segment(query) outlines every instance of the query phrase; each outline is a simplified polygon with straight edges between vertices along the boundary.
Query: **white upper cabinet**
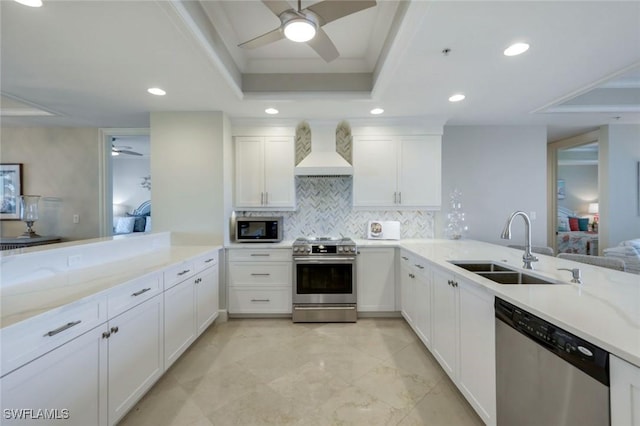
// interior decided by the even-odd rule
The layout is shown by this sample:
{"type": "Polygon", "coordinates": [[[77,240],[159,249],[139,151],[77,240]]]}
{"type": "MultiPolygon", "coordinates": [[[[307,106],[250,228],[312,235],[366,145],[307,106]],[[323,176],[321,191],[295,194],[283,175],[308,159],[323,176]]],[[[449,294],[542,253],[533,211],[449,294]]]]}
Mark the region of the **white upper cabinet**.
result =
{"type": "Polygon", "coordinates": [[[354,190],[353,195],[354,207],[366,207],[394,209],[405,208],[439,209],[441,204],[441,135],[422,135],[418,136],[364,136],[354,137],[354,190]]]}
{"type": "Polygon", "coordinates": [[[236,209],[257,210],[267,210],[271,209],[286,210],[293,210],[295,206],[294,155],[294,137],[235,137],[235,198],[234,205],[236,209]]]}

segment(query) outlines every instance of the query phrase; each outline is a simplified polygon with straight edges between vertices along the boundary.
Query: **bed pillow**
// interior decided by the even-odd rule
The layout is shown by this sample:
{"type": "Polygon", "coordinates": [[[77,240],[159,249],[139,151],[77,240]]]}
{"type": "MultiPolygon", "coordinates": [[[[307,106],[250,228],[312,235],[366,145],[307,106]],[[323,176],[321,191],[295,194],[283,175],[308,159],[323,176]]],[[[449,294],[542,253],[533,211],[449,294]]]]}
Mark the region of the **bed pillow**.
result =
{"type": "Polygon", "coordinates": [[[145,227],[144,232],[150,232],[151,230],[151,216],[147,216],[146,219],[145,223],[145,227]]]}
{"type": "Polygon", "coordinates": [[[135,221],[136,217],[119,217],[115,229],[115,234],[125,234],[133,232],[135,221]]]}
{"type": "Polygon", "coordinates": [[[558,216],[558,231],[561,232],[565,232],[569,230],[569,226],[568,219],[566,216],[558,216]]]}
{"type": "Polygon", "coordinates": [[[572,231],[579,231],[579,227],[578,218],[576,217],[570,217],[568,218],[569,224],[569,230],[572,231]]]}
{"type": "Polygon", "coordinates": [[[589,218],[578,218],[578,225],[579,231],[588,231],[589,218]]]}
{"type": "Polygon", "coordinates": [[[127,217],[132,217],[135,219],[134,222],[133,232],[144,232],[145,230],[146,220],[147,216],[131,214],[127,214],[127,217]]]}

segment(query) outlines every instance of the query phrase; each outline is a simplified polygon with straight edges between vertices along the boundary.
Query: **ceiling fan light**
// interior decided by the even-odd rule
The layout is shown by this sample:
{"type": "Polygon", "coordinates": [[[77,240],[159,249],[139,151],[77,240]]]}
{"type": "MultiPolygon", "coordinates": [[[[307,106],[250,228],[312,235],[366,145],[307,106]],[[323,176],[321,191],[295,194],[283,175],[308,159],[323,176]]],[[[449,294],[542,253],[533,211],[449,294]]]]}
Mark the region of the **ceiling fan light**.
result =
{"type": "Polygon", "coordinates": [[[312,21],[302,18],[297,18],[289,21],[284,25],[284,34],[286,38],[292,41],[297,42],[306,42],[314,38],[316,34],[316,27],[312,21]]]}

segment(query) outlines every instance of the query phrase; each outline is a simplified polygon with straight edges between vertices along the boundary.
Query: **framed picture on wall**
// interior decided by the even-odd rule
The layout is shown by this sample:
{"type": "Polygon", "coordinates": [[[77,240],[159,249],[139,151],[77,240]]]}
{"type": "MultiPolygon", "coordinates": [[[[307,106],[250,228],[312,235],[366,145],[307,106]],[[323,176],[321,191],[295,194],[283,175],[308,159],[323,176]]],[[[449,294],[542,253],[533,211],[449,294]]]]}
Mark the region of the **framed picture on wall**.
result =
{"type": "Polygon", "coordinates": [[[5,220],[20,220],[20,213],[19,198],[22,193],[22,164],[1,163],[0,166],[0,177],[1,181],[0,190],[0,219],[5,220]]]}
{"type": "Polygon", "coordinates": [[[565,199],[565,182],[563,179],[559,179],[557,182],[557,197],[559,200],[564,199],[565,199]]]}

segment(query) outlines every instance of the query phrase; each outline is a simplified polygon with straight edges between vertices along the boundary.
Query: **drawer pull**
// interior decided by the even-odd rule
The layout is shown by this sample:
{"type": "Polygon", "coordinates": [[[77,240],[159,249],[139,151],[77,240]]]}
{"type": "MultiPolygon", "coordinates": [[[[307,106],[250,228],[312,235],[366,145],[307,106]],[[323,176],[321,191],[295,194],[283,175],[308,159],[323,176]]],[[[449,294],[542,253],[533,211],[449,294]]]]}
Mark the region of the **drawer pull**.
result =
{"type": "Polygon", "coordinates": [[[251,253],[250,256],[255,257],[268,257],[271,255],[268,253],[251,253]]]}
{"type": "Polygon", "coordinates": [[[212,258],[205,260],[204,263],[209,263],[215,260],[214,258],[212,258]]]}
{"type": "Polygon", "coordinates": [[[251,302],[270,302],[270,299],[251,299],[251,302]]]}
{"type": "Polygon", "coordinates": [[[419,264],[415,264],[416,267],[420,269],[424,269],[424,268],[423,266],[419,264]]]}
{"type": "Polygon", "coordinates": [[[131,295],[132,297],[136,297],[146,292],[151,290],[151,288],[146,288],[139,291],[135,292],[132,294],[131,295]]]}
{"type": "Polygon", "coordinates": [[[50,337],[68,329],[81,323],[81,320],[76,320],[78,321],[70,322],[54,330],[48,332],[42,337],[46,337],[48,336],[50,337]]]}
{"type": "Polygon", "coordinates": [[[268,273],[251,273],[251,276],[269,276],[272,274],[268,273]]]}
{"type": "Polygon", "coordinates": [[[189,272],[190,271],[188,268],[187,270],[183,270],[183,271],[176,274],[179,276],[181,276],[189,272]]]}
{"type": "Polygon", "coordinates": [[[402,259],[406,261],[408,260],[408,257],[402,256],[402,259]]]}

